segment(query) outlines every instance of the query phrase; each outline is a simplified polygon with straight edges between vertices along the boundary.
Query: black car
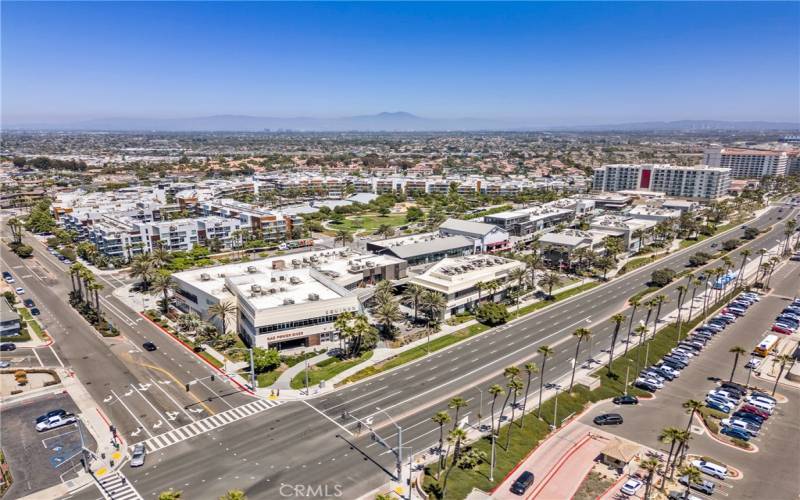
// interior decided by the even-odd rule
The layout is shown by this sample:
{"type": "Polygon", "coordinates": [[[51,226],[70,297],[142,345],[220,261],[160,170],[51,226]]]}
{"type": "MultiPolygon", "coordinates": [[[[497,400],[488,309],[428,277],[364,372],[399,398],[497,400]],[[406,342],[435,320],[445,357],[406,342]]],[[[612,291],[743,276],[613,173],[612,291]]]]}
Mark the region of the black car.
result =
{"type": "Polygon", "coordinates": [[[654,385],[644,380],[639,380],[634,383],[634,386],[641,389],[645,390],[649,392],[656,392],[658,388],[654,385]]]}
{"type": "Polygon", "coordinates": [[[16,350],[16,345],[13,343],[3,343],[1,344],[0,345],[0,351],[12,351],[16,350]]]}
{"type": "Polygon", "coordinates": [[[637,397],[633,395],[624,395],[616,397],[612,400],[614,404],[623,405],[635,405],[639,403],[639,401],[637,397]]]}
{"type": "Polygon", "coordinates": [[[51,418],[51,417],[60,416],[66,415],[67,412],[63,409],[59,409],[55,410],[52,410],[47,413],[36,418],[36,423],[38,424],[40,422],[45,421],[51,418]]]}
{"type": "Polygon", "coordinates": [[[26,308],[31,308],[35,307],[35,304],[33,300],[29,298],[26,299],[22,301],[26,308]]]}
{"type": "Polygon", "coordinates": [[[682,360],[674,356],[665,356],[662,360],[663,362],[668,363],[679,366],[679,367],[684,368],[689,365],[682,360]]]}
{"type": "Polygon", "coordinates": [[[732,414],[732,418],[743,420],[747,422],[753,423],[757,425],[762,425],[765,420],[761,417],[755,414],[742,411],[738,411],[732,414]]]}
{"type": "Polygon", "coordinates": [[[725,382],[721,384],[720,388],[728,392],[734,392],[738,393],[740,397],[747,396],[747,388],[740,384],[732,382],[725,382]]]}
{"type": "Polygon", "coordinates": [[[510,488],[511,492],[518,495],[523,495],[527,490],[534,482],[534,474],[529,471],[524,471],[515,481],[510,488]]]}
{"type": "Polygon", "coordinates": [[[40,310],[36,307],[34,307],[30,309],[30,312],[32,316],[36,316],[40,315],[40,310]]]}
{"type": "Polygon", "coordinates": [[[619,425],[623,423],[623,417],[619,414],[614,413],[605,414],[599,415],[592,420],[597,425],[619,425]]]}
{"type": "Polygon", "coordinates": [[[156,345],[153,342],[149,342],[149,341],[142,344],[143,348],[148,351],[153,351],[157,350],[157,349],[156,345]]]}

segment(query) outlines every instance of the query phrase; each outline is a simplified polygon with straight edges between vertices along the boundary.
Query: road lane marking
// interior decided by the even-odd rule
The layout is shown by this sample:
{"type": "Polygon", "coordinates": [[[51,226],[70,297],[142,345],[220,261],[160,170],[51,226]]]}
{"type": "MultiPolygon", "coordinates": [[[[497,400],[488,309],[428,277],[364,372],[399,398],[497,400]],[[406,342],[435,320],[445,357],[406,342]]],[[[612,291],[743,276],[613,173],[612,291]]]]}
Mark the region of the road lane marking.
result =
{"type": "Polygon", "coordinates": [[[64,368],[65,366],[64,364],[56,352],[56,350],[54,349],[52,344],[48,346],[51,351],[61,367],[64,368]]]}
{"type": "Polygon", "coordinates": [[[323,412],[319,410],[315,407],[305,400],[301,401],[308,406],[338,427],[343,431],[347,433],[348,435],[353,436],[353,433],[352,433],[333,419],[323,412]]]}
{"type": "Polygon", "coordinates": [[[213,394],[214,394],[215,398],[219,399],[232,409],[235,407],[232,405],[222,397],[220,396],[212,389],[200,379],[197,379],[197,383],[198,382],[205,387],[213,394]]]}
{"type": "MultiPolygon", "coordinates": [[[[153,435],[146,427],[142,422],[130,409],[120,397],[112,390],[110,391],[114,396],[122,405],[134,419],[139,425],[139,430],[144,430],[151,438],[153,435]]],[[[138,436],[138,429],[137,434],[138,436]]]]}
{"type": "MultiPolygon", "coordinates": [[[[166,418],[166,416],[161,413],[149,400],[141,391],[132,384],[130,385],[138,395],[142,397],[145,401],[162,419],[167,420],[167,424],[170,428],[174,429],[175,427],[166,418]]],[[[161,425],[161,420],[159,420],[159,423],[152,428],[159,428],[161,425]]]]}
{"type": "Polygon", "coordinates": [[[156,383],[153,379],[150,379],[153,384],[159,389],[187,416],[194,422],[195,418],[190,414],[186,410],[183,406],[178,403],[166,390],[161,387],[161,384],[156,383]]]}

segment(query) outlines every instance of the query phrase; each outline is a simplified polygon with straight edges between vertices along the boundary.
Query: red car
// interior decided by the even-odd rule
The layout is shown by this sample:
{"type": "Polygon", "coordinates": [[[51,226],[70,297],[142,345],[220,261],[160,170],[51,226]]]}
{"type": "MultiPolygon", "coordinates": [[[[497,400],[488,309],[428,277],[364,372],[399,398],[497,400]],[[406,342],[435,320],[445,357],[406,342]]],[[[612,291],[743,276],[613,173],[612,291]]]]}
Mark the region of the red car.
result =
{"type": "Polygon", "coordinates": [[[781,325],[775,324],[773,324],[771,330],[782,334],[790,335],[794,332],[792,330],[781,325]]]}
{"type": "Polygon", "coordinates": [[[770,414],[751,405],[745,403],[739,410],[756,415],[765,419],[769,418],[770,414]]]}

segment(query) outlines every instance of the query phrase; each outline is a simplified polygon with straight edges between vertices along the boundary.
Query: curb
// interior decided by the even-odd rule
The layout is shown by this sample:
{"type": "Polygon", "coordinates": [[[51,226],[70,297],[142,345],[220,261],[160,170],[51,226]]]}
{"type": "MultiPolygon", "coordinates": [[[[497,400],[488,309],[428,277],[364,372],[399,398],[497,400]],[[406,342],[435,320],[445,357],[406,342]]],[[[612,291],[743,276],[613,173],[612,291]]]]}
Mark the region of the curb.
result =
{"type": "MultiPolygon", "coordinates": [[[[756,453],[760,451],[758,447],[754,444],[748,443],[753,449],[746,449],[736,446],[721,439],[717,437],[716,433],[712,432],[706,425],[704,420],[700,417],[699,417],[703,428],[706,430],[706,434],[713,440],[728,447],[744,452],[749,453],[756,453]]],[[[695,415],[695,418],[698,418],[698,415],[695,415]]]]}
{"type": "Polygon", "coordinates": [[[572,445],[568,451],[558,460],[553,468],[546,474],[544,479],[540,481],[538,487],[531,492],[531,494],[526,496],[525,499],[534,498],[553,478],[561,469],[571,457],[575,453],[589,441],[592,439],[591,435],[587,434],[578,442],[572,445]]]}
{"type": "Polygon", "coordinates": [[[256,393],[246,387],[236,380],[231,376],[194,351],[190,346],[172,334],[164,328],[153,321],[141,312],[137,312],[140,316],[156,327],[185,348],[195,356],[203,361],[210,367],[218,372],[241,389],[254,397],[259,397],[256,393]]]}

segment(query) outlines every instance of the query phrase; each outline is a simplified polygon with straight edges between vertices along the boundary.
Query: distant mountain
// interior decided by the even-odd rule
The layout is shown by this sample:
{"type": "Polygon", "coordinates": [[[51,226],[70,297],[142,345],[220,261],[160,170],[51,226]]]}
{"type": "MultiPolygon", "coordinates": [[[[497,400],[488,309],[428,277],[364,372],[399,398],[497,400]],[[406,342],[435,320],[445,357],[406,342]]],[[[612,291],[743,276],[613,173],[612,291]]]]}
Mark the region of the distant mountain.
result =
{"type": "Polygon", "coordinates": [[[386,131],[390,132],[411,131],[456,131],[518,128],[513,125],[495,121],[469,118],[459,119],[432,119],[420,117],[406,112],[383,112],[373,115],[363,115],[333,118],[295,117],[286,118],[239,115],[218,115],[202,117],[171,119],[146,119],[116,118],[98,119],[69,123],[43,124],[21,124],[9,126],[5,128],[27,129],[103,131],[205,131],[263,131],[267,130],[316,131],[330,132],[335,131],[386,131]]]}
{"type": "Polygon", "coordinates": [[[533,126],[520,121],[515,122],[474,118],[442,119],[422,117],[401,111],[333,118],[293,117],[286,118],[239,115],[218,115],[187,118],[161,119],[108,118],[69,123],[42,124],[30,123],[6,125],[5,129],[65,130],[88,131],[236,132],[279,131],[317,131],[326,132],[349,131],[379,132],[476,131],[583,131],[591,132],[612,131],[627,132],[660,131],[744,130],[800,130],[800,124],[778,122],[690,120],[663,122],[648,122],[576,126],[533,126]]]}
{"type": "Polygon", "coordinates": [[[676,121],[640,122],[616,124],[558,127],[550,129],[553,130],[576,131],[621,131],[625,132],[644,131],[677,131],[730,130],[755,131],[768,130],[800,130],[800,123],[755,121],[727,121],[705,120],[682,120],[676,121]]]}

